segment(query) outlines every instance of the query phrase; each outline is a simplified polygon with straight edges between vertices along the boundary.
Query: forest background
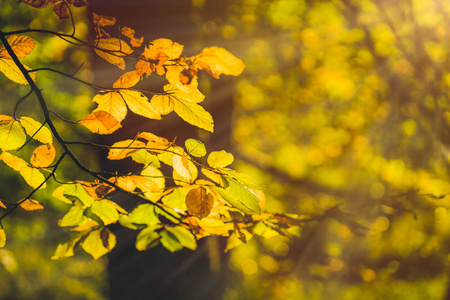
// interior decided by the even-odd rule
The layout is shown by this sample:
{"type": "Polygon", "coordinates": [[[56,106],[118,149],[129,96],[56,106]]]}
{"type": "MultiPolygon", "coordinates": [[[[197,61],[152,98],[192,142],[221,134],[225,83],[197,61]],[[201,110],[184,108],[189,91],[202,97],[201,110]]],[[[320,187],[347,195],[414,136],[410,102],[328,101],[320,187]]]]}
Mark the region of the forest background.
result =
{"type": "MultiPolygon", "coordinates": [[[[304,1],[284,0],[273,1],[239,0],[219,1],[180,1],[163,6],[142,1],[106,5],[100,1],[90,3],[93,10],[106,15],[115,15],[120,23],[133,28],[150,40],[165,37],[185,45],[188,55],[210,46],[222,46],[244,61],[246,68],[242,75],[221,85],[205,76],[198,78],[207,103],[229,103],[216,109],[216,125],[225,124],[214,135],[198,134],[213,150],[226,148],[235,155],[234,168],[251,176],[266,187],[266,211],[325,217],[304,225],[298,238],[277,237],[255,238],[223,255],[220,241],[211,240],[202,248],[212,275],[223,271],[227,274],[221,288],[224,299],[447,299],[450,257],[449,224],[450,103],[450,3],[438,0],[371,1],[367,0],[304,1]],[[151,15],[152,26],[143,31],[129,24],[138,10],[142,19],[151,15]],[[229,109],[233,111],[232,120],[220,115],[229,109]]],[[[111,298],[107,258],[95,260],[79,251],[74,257],[56,261],[50,260],[58,243],[67,237],[66,232],[55,225],[67,209],[49,194],[38,200],[47,206],[43,212],[20,212],[5,219],[4,224],[9,231],[7,247],[0,250],[0,298],[5,299],[105,299],[111,298]]],[[[47,37],[25,62],[30,66],[35,61],[57,69],[74,70],[84,62],[79,74],[96,82],[111,81],[107,67],[87,53],[67,45],[55,37],[47,37]]],[[[60,23],[50,10],[37,10],[12,1],[1,0],[0,27],[4,30],[57,27],[66,31],[71,25],[60,23]]],[[[74,119],[82,119],[92,104],[92,91],[49,75],[39,78],[46,89],[55,90],[52,99],[74,119]]],[[[0,198],[6,199],[26,186],[16,177],[11,175],[6,165],[1,165],[0,198]]],[[[20,90],[3,76],[0,81],[2,99],[20,99],[20,90]]],[[[89,35],[89,16],[83,9],[73,9],[79,21],[76,25],[78,31],[89,35]]],[[[11,108],[11,104],[4,100],[0,104],[2,112],[11,108]]],[[[87,159],[103,164],[93,152],[87,159]]],[[[208,289],[201,281],[191,289],[208,289]]],[[[197,271],[194,264],[184,276],[197,271]]],[[[177,128],[169,119],[164,126],[177,128]]],[[[184,135],[172,130],[174,137],[184,135]]]]}

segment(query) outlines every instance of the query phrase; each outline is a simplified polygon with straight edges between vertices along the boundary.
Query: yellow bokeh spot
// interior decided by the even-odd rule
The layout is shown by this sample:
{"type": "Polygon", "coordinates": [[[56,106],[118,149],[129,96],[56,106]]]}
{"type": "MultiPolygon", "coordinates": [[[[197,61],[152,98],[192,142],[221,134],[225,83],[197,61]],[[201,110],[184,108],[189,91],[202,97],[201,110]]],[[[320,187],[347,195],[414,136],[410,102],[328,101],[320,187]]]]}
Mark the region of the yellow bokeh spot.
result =
{"type": "Polygon", "coordinates": [[[376,199],[381,199],[385,194],[385,188],[383,184],[378,182],[374,183],[373,183],[370,188],[369,191],[372,197],[376,199]]]}
{"type": "Polygon", "coordinates": [[[376,274],[374,270],[370,269],[363,269],[360,274],[363,280],[367,282],[371,282],[372,281],[376,278],[376,274]]]}
{"type": "Polygon", "coordinates": [[[390,224],[389,219],[383,216],[379,216],[381,217],[378,217],[374,223],[373,222],[372,229],[375,231],[382,232],[386,231],[389,227],[390,224]]]}
{"type": "Polygon", "coordinates": [[[255,260],[251,259],[245,259],[242,263],[241,268],[242,266],[242,272],[247,275],[253,275],[258,273],[258,265],[255,260]]]}

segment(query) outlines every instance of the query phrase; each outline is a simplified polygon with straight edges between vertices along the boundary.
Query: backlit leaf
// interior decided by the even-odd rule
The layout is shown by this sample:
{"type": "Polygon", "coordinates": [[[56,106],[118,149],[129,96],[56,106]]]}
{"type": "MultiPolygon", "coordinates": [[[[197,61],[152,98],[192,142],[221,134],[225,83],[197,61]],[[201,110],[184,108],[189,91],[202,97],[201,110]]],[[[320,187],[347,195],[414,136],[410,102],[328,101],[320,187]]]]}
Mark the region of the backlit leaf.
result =
{"type": "Polygon", "coordinates": [[[158,150],[164,150],[168,149],[171,143],[165,138],[160,137],[148,132],[140,132],[136,137],[136,138],[143,139],[147,140],[147,148],[153,152],[158,153],[163,152],[158,150]]]}
{"type": "Polygon", "coordinates": [[[154,247],[158,245],[160,236],[155,230],[159,229],[162,227],[160,225],[157,225],[146,228],[145,228],[137,235],[136,242],[136,249],[140,251],[143,251],[154,247]]]}
{"type": "Polygon", "coordinates": [[[129,214],[128,219],[131,223],[141,224],[145,224],[149,226],[155,225],[159,223],[159,220],[155,212],[154,205],[148,204],[143,204],[139,205],[129,214]]]}
{"type": "Polygon", "coordinates": [[[85,207],[89,207],[94,202],[94,198],[90,196],[82,186],[81,184],[77,183],[75,184],[66,184],[65,187],[63,195],[65,197],[73,202],[77,201],[78,200],[82,202],[85,207]]]}
{"type": "MultiPolygon", "coordinates": [[[[94,97],[92,101],[97,103],[98,107],[93,111],[95,112],[99,111],[103,111],[107,113],[113,117],[117,122],[121,122],[125,117],[127,113],[127,108],[121,96],[118,92],[108,92],[104,94],[98,94],[94,97]]],[[[107,130],[116,125],[115,124],[114,120],[109,126],[110,122],[104,124],[107,130]]]]}
{"type": "Polygon", "coordinates": [[[188,249],[195,250],[197,247],[197,242],[195,238],[191,232],[185,228],[180,226],[176,226],[174,227],[167,227],[166,230],[174,235],[178,240],[181,244],[183,246],[188,249]]]}
{"type": "Polygon", "coordinates": [[[165,179],[163,174],[160,170],[155,167],[151,166],[148,166],[142,170],[141,173],[142,176],[147,176],[147,177],[152,179],[152,180],[158,187],[161,191],[165,189],[165,179]]]}
{"type": "Polygon", "coordinates": [[[95,221],[89,218],[86,218],[80,225],[76,227],[71,229],[72,231],[76,231],[80,232],[85,231],[90,231],[92,228],[97,227],[100,225],[95,221]]]}
{"type": "Polygon", "coordinates": [[[205,145],[201,142],[195,139],[189,139],[185,141],[185,146],[189,154],[196,157],[202,157],[206,155],[206,150],[205,145]]]}
{"type": "MultiPolygon", "coordinates": [[[[18,67],[12,59],[1,59],[0,57],[0,72],[1,72],[7,77],[11,80],[17,83],[22,84],[28,84],[28,82],[18,67]]],[[[29,74],[33,81],[36,81],[36,73],[32,72],[33,73],[29,73],[29,74]]],[[[23,65],[24,66],[26,70],[30,70],[29,66],[23,65]]]]}
{"type": "Polygon", "coordinates": [[[226,175],[240,182],[249,188],[261,190],[266,188],[264,185],[260,184],[247,175],[228,168],[221,168],[220,172],[221,171],[224,172],[226,175]]]}
{"type": "Polygon", "coordinates": [[[26,136],[24,130],[18,121],[14,121],[7,124],[0,125],[0,149],[5,150],[14,150],[20,148],[24,144],[26,140],[26,136]]]}
{"type": "Polygon", "coordinates": [[[204,175],[213,181],[218,184],[222,187],[226,187],[228,184],[228,183],[224,177],[223,175],[217,173],[204,168],[202,168],[201,171],[204,175]]]}
{"type": "Polygon", "coordinates": [[[44,206],[36,200],[28,199],[20,204],[20,207],[25,210],[28,211],[32,211],[37,210],[44,209],[44,206]]]}
{"type": "Polygon", "coordinates": [[[114,223],[119,219],[119,214],[114,206],[111,201],[107,200],[99,200],[93,202],[91,208],[92,213],[96,215],[103,221],[104,225],[106,225],[114,223]]]}
{"type": "Polygon", "coordinates": [[[213,132],[214,123],[212,117],[203,107],[199,105],[194,102],[191,102],[187,100],[179,98],[174,98],[174,111],[184,120],[189,123],[193,125],[211,132],[213,132]]]}
{"type": "Polygon", "coordinates": [[[81,244],[83,249],[88,253],[92,255],[94,259],[96,259],[111,251],[115,246],[116,242],[116,238],[114,234],[110,232],[107,228],[104,228],[92,231],[91,231],[84,241],[81,244]]]}
{"type": "Polygon", "coordinates": [[[55,148],[54,148],[52,144],[45,144],[47,145],[42,145],[36,148],[33,152],[30,162],[33,166],[38,167],[47,167],[51,165],[55,158],[56,154],[55,148]]]}
{"type": "Polygon", "coordinates": [[[127,72],[120,76],[118,80],[113,84],[113,88],[127,88],[135,86],[141,79],[141,75],[136,71],[135,70],[133,71],[127,72]]]}
{"type": "Polygon", "coordinates": [[[150,99],[152,107],[162,115],[166,115],[170,113],[174,110],[174,102],[169,95],[155,95],[150,99]]]}
{"type": "Polygon", "coordinates": [[[0,201],[0,207],[4,208],[5,210],[7,208],[1,200],[0,201]]]}
{"type": "Polygon", "coordinates": [[[180,188],[175,188],[171,193],[163,197],[162,198],[162,202],[166,205],[173,208],[177,209],[181,211],[185,211],[187,210],[186,203],[186,198],[187,194],[186,190],[182,187],[178,187],[180,188]]]}
{"type": "Polygon", "coordinates": [[[0,125],[5,125],[10,123],[14,121],[14,118],[10,116],[5,115],[1,115],[0,113],[0,125]]]}
{"type": "Polygon", "coordinates": [[[159,232],[161,237],[160,240],[161,244],[172,253],[180,250],[183,249],[183,246],[176,236],[172,233],[166,230],[163,230],[159,232]]]}
{"type": "Polygon", "coordinates": [[[198,220],[198,225],[205,231],[211,234],[212,235],[225,236],[229,236],[230,225],[226,224],[222,221],[215,218],[209,217],[198,220]]]}
{"type": "Polygon", "coordinates": [[[259,205],[260,200],[253,192],[240,183],[234,180],[227,179],[228,183],[228,187],[224,188],[213,187],[214,190],[227,202],[232,206],[244,212],[254,213],[261,214],[261,209],[259,205]]]}
{"type": "MultiPolygon", "coordinates": [[[[31,53],[35,46],[35,43],[33,39],[27,36],[24,36],[15,35],[7,37],[7,40],[9,44],[13,50],[15,54],[19,59],[24,57],[31,53]]],[[[12,59],[12,58],[6,50],[4,46],[0,46],[0,58],[3,58],[12,59]]]]}
{"type": "Polygon", "coordinates": [[[6,242],[6,235],[4,229],[0,229],[0,248],[4,247],[6,242]]]}
{"type": "MultiPolygon", "coordinates": [[[[0,159],[4,161],[7,165],[16,171],[18,171],[27,183],[29,185],[34,188],[36,188],[44,182],[45,178],[39,170],[35,168],[30,167],[25,161],[7,152],[0,153],[0,159]]],[[[40,187],[42,188],[46,188],[46,182],[40,187]]]]}
{"type": "Polygon", "coordinates": [[[203,49],[202,53],[196,56],[195,60],[196,64],[199,68],[204,69],[214,77],[218,78],[221,74],[237,76],[241,74],[245,67],[245,64],[239,59],[223,48],[219,47],[211,47],[203,49]]]}
{"type": "Polygon", "coordinates": [[[39,122],[29,117],[21,117],[19,120],[20,123],[25,130],[27,134],[28,135],[34,139],[44,144],[51,144],[53,143],[53,139],[51,131],[45,126],[44,126],[39,122]]]}
{"type": "Polygon", "coordinates": [[[63,227],[72,226],[77,226],[84,222],[86,218],[85,218],[83,214],[85,210],[77,206],[72,206],[69,211],[69,212],[65,214],[61,220],[59,222],[59,226],[63,227]]]}
{"type": "Polygon", "coordinates": [[[131,157],[135,162],[146,165],[150,165],[154,167],[159,168],[160,166],[160,162],[157,156],[147,151],[147,150],[142,149],[140,150],[135,151],[137,152],[132,152],[131,157]]]}
{"type": "Polygon", "coordinates": [[[84,118],[78,122],[88,128],[91,132],[101,134],[110,134],[122,127],[121,123],[118,120],[108,113],[104,111],[95,111],[84,118]]]}
{"type": "Polygon", "coordinates": [[[125,158],[129,156],[133,153],[139,151],[139,150],[135,148],[142,148],[146,146],[144,142],[136,140],[123,140],[125,141],[121,141],[114,143],[108,153],[108,157],[107,158],[111,160],[120,160],[125,158]],[[113,148],[118,148],[116,149],[113,148]]]}
{"type": "Polygon", "coordinates": [[[207,159],[208,164],[213,168],[222,168],[227,166],[231,164],[234,160],[234,158],[232,154],[223,150],[221,151],[215,151],[211,152],[207,159]]]}
{"type": "Polygon", "coordinates": [[[125,70],[125,62],[122,57],[132,53],[133,51],[128,45],[125,41],[114,38],[102,38],[97,41],[96,46],[95,52],[102,58],[106,60],[110,63],[118,67],[123,70],[125,70]]]}
{"type": "Polygon", "coordinates": [[[186,197],[186,204],[188,212],[192,215],[197,217],[201,219],[209,215],[214,204],[214,199],[212,195],[208,193],[206,189],[202,187],[198,187],[190,190],[186,197]]]}
{"type": "Polygon", "coordinates": [[[78,241],[87,234],[88,234],[88,231],[84,231],[86,232],[82,232],[78,233],[72,237],[70,239],[68,242],[59,244],[54,254],[51,258],[53,260],[65,257],[70,257],[74,255],[73,249],[78,241]]]}
{"type": "Polygon", "coordinates": [[[160,113],[153,108],[149,101],[147,97],[142,94],[141,92],[128,90],[120,90],[120,94],[130,110],[134,113],[145,117],[151,119],[161,119],[160,113]]]}
{"type": "Polygon", "coordinates": [[[73,204],[73,201],[70,200],[64,196],[64,190],[65,192],[66,185],[61,185],[55,189],[52,194],[52,196],[56,198],[65,203],[69,204],[73,204]]]}

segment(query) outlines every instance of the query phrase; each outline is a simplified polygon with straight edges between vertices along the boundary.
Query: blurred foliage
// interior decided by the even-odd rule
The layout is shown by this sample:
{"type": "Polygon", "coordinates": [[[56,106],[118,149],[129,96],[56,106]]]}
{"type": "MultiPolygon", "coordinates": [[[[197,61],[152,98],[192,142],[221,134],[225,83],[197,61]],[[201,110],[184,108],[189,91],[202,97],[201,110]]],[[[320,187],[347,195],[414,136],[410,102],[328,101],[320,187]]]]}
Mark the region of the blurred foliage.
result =
{"type": "MultiPolygon", "coordinates": [[[[278,0],[273,1],[237,0],[228,2],[226,18],[204,22],[204,33],[229,40],[235,52],[248,65],[239,80],[235,103],[234,142],[240,162],[237,168],[267,186],[267,211],[283,211],[307,216],[323,213],[339,204],[344,213],[340,216],[304,226],[301,239],[291,241],[281,237],[252,241],[231,253],[230,267],[240,274],[224,299],[442,299],[446,294],[450,261],[449,250],[449,219],[450,105],[449,98],[450,76],[450,5],[448,1],[402,0],[398,1],[376,0],[278,0]]],[[[200,9],[208,7],[209,1],[193,1],[200,9]]]]}

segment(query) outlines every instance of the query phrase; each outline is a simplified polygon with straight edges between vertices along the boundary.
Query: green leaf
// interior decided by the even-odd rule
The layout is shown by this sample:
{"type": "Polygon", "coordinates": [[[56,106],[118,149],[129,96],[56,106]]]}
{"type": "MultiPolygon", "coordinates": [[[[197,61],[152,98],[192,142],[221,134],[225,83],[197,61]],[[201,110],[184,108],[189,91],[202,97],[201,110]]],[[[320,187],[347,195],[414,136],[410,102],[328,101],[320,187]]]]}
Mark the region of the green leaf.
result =
{"type": "Polygon", "coordinates": [[[160,168],[161,165],[159,160],[157,156],[148,152],[147,150],[141,149],[131,154],[131,159],[137,163],[143,164],[146,166],[150,165],[156,168],[160,168]]]}
{"type": "Polygon", "coordinates": [[[84,222],[86,218],[84,217],[83,212],[84,214],[84,209],[77,206],[72,206],[68,213],[60,220],[59,225],[59,226],[63,227],[72,226],[77,226],[84,222]]]}
{"type": "Polygon", "coordinates": [[[194,250],[197,248],[197,242],[194,236],[189,230],[185,228],[180,226],[175,226],[177,227],[167,227],[166,230],[173,234],[184,247],[189,249],[194,250]]]}
{"type": "Polygon", "coordinates": [[[205,146],[201,141],[194,139],[189,139],[185,141],[185,146],[189,154],[196,157],[202,157],[206,155],[206,150],[205,146]]]}
{"type": "Polygon", "coordinates": [[[193,102],[180,98],[172,97],[174,100],[174,111],[184,120],[189,123],[193,125],[211,132],[213,132],[214,123],[211,115],[201,106],[193,102]]]}
{"type": "Polygon", "coordinates": [[[240,183],[236,181],[231,179],[227,179],[228,184],[227,188],[211,187],[218,192],[220,196],[232,206],[244,212],[249,213],[254,213],[261,214],[261,209],[258,203],[261,202],[260,201],[253,192],[240,183]]]}
{"type": "Polygon", "coordinates": [[[4,150],[14,150],[20,148],[24,144],[26,140],[26,136],[24,130],[18,121],[13,121],[7,124],[0,125],[0,149],[4,150]]]}
{"type": "Polygon", "coordinates": [[[90,232],[86,239],[82,243],[82,247],[86,252],[90,254],[96,259],[111,251],[114,247],[116,243],[116,239],[115,235],[110,232],[107,228],[101,228],[103,229],[98,229],[90,232]]]}
{"type": "Polygon", "coordinates": [[[63,195],[67,198],[72,201],[78,200],[82,202],[83,203],[85,207],[87,207],[91,206],[95,199],[91,197],[82,186],[81,184],[77,183],[75,184],[67,184],[63,195]]]}
{"type": "Polygon", "coordinates": [[[143,251],[154,247],[158,245],[160,236],[155,230],[159,229],[162,227],[159,225],[154,225],[156,226],[149,227],[142,230],[138,235],[136,239],[136,249],[140,251],[143,251]]]}
{"type": "Polygon", "coordinates": [[[238,181],[247,187],[258,190],[266,189],[267,187],[263,186],[265,185],[260,184],[247,175],[228,168],[221,168],[220,172],[221,171],[225,173],[225,174],[238,181]]]}
{"type": "Polygon", "coordinates": [[[98,201],[94,201],[92,204],[91,209],[92,213],[96,215],[103,221],[104,225],[106,225],[114,223],[119,219],[119,214],[115,207],[116,206],[110,202],[112,201],[106,200],[100,200],[98,201]]]}
{"type": "Polygon", "coordinates": [[[186,211],[187,209],[186,205],[186,201],[185,201],[187,193],[185,189],[181,187],[182,188],[175,188],[172,193],[169,194],[163,197],[162,198],[162,202],[166,205],[170,207],[178,209],[182,211],[186,211]]]}
{"type": "Polygon", "coordinates": [[[183,249],[183,246],[176,236],[173,233],[166,230],[163,230],[159,232],[161,237],[160,241],[162,245],[172,253],[180,250],[183,249]]]}
{"type": "Polygon", "coordinates": [[[159,223],[159,220],[155,212],[155,208],[154,205],[148,204],[142,204],[138,206],[129,214],[129,219],[128,217],[129,222],[137,224],[145,224],[149,226],[155,225],[159,223]]]}
{"type": "Polygon", "coordinates": [[[74,255],[73,249],[78,241],[87,234],[88,234],[88,231],[84,231],[86,232],[82,232],[78,233],[71,238],[68,242],[64,243],[58,245],[54,255],[50,258],[54,260],[64,257],[70,257],[74,255]]]}
{"type": "Polygon", "coordinates": [[[212,167],[215,168],[222,168],[227,166],[231,164],[234,160],[234,158],[232,154],[223,150],[221,151],[215,151],[211,152],[207,159],[208,164],[212,167]]]}

